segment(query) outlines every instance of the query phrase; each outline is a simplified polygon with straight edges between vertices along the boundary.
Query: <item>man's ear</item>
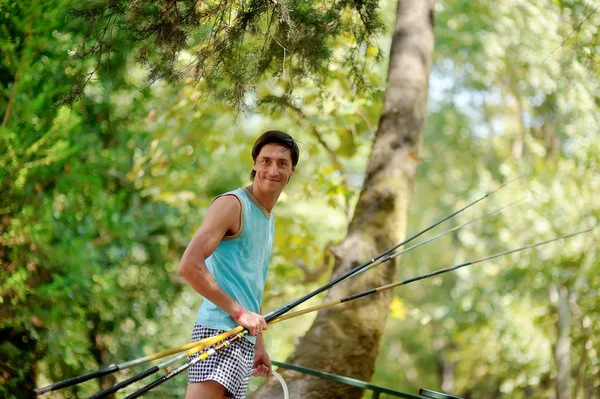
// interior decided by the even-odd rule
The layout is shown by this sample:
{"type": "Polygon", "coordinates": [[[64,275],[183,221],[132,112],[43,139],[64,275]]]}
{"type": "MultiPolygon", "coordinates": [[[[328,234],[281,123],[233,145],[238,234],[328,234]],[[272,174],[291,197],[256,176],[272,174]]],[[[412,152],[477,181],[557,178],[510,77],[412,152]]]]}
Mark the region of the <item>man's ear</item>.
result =
{"type": "Polygon", "coordinates": [[[292,171],[290,175],[291,176],[289,176],[287,181],[286,184],[288,184],[294,174],[295,174],[296,168],[295,166],[292,167],[292,171]]]}

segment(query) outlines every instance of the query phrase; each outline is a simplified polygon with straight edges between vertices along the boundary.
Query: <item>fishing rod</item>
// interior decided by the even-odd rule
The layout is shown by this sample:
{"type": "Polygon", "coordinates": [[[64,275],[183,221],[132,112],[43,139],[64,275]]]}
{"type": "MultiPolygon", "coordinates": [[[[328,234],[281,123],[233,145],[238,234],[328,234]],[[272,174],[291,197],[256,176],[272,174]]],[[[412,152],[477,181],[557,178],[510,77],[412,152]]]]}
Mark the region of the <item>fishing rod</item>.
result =
{"type": "MultiPolygon", "coordinates": [[[[519,176],[501,185],[460,209],[445,217],[405,240],[380,254],[368,261],[354,268],[343,275],[304,296],[270,312],[264,316],[266,323],[278,317],[322,292],[330,288],[334,285],[356,274],[397,249],[448,220],[487,198],[491,196],[501,189],[521,178],[523,176],[519,176]]],[[[60,382],[34,390],[37,395],[64,388],[84,382],[94,378],[98,378],[148,361],[152,361],[193,347],[192,342],[181,347],[175,348],[152,355],[143,357],[116,365],[112,365],[106,368],[60,382]]]]}
{"type": "MultiPolygon", "coordinates": [[[[483,200],[491,196],[501,189],[522,177],[521,175],[501,185],[458,210],[440,220],[373,258],[349,271],[343,275],[308,294],[277,309],[276,309],[264,316],[266,322],[275,319],[318,294],[330,288],[334,285],[344,280],[353,276],[362,270],[374,264],[378,260],[425,233],[483,200]]],[[[147,356],[127,362],[116,365],[112,365],[104,369],[93,372],[41,388],[35,390],[36,395],[40,395],[44,393],[68,387],[95,378],[101,377],[132,366],[149,361],[155,360],[191,348],[191,343],[153,355],[147,356]]],[[[457,229],[457,228],[448,231],[414,247],[416,247],[457,229]]],[[[463,227],[470,223],[466,223],[458,228],[463,227]]],[[[143,374],[150,371],[146,370],[143,374]]]]}
{"type": "Polygon", "coordinates": [[[421,246],[437,239],[445,235],[458,230],[466,226],[476,222],[487,217],[495,214],[500,212],[508,207],[513,205],[524,200],[526,198],[522,198],[506,205],[491,212],[485,214],[475,219],[469,221],[438,234],[426,240],[404,249],[388,257],[381,259],[374,263],[368,266],[354,274],[353,277],[357,275],[365,272],[369,270],[374,267],[386,262],[402,254],[415,249],[421,246]]]}
{"type": "MultiPolygon", "coordinates": [[[[593,228],[583,230],[573,233],[557,237],[544,241],[514,249],[498,253],[473,260],[468,261],[455,265],[446,268],[440,269],[401,281],[392,283],[358,293],[333,301],[288,314],[274,320],[269,324],[273,324],[309,313],[327,308],[363,297],[391,289],[417,281],[421,280],[459,269],[471,265],[485,261],[547,244],[551,242],[569,238],[581,234],[590,232],[593,228]]],[[[384,259],[382,263],[395,257],[395,254],[384,259]]]]}
{"type": "MultiPolygon", "coordinates": [[[[541,246],[556,241],[569,238],[584,233],[591,232],[592,228],[565,235],[540,242],[501,252],[434,271],[398,282],[393,283],[354,294],[338,300],[303,310],[272,320],[269,324],[286,320],[353,300],[414,282],[459,269],[471,265],[503,256],[541,246]]],[[[245,336],[249,332],[246,330],[234,335],[231,339],[222,341],[216,347],[212,348],[162,377],[149,384],[128,396],[124,399],[132,399],[140,396],[184,371],[196,363],[214,355],[219,350],[230,345],[234,341],[245,336]]],[[[389,260],[394,257],[392,255],[386,259],[389,260]]]]}
{"type": "Polygon", "coordinates": [[[208,349],[207,351],[190,360],[186,363],[162,377],[149,384],[129,395],[124,399],[133,399],[142,395],[184,371],[192,365],[200,361],[206,360],[208,357],[212,356],[222,349],[229,346],[234,342],[242,338],[249,333],[247,329],[237,333],[230,338],[220,342],[213,348],[208,349]]]}
{"type": "Polygon", "coordinates": [[[268,324],[268,322],[286,313],[297,306],[346,279],[351,277],[380,259],[388,255],[397,249],[439,225],[444,222],[492,195],[523,176],[519,176],[501,185],[493,191],[489,192],[472,202],[462,208],[443,218],[398,244],[383,252],[366,262],[352,269],[310,293],[268,313],[263,317],[268,324]]]}
{"type": "Polygon", "coordinates": [[[133,383],[149,376],[157,372],[161,369],[167,369],[172,364],[184,359],[185,357],[189,357],[210,346],[217,344],[235,334],[240,332],[244,329],[241,325],[236,328],[215,336],[202,340],[204,342],[197,341],[191,342],[185,346],[192,346],[181,354],[165,361],[130,378],[114,385],[99,392],[90,397],[89,399],[98,399],[103,398],[133,383]]]}
{"type": "MultiPolygon", "coordinates": [[[[88,399],[99,399],[107,396],[112,393],[137,381],[157,372],[160,368],[165,368],[184,357],[176,359],[175,358],[146,370],[124,381],[97,393],[88,399]]],[[[404,249],[400,252],[396,253],[394,257],[419,247],[445,235],[460,229],[468,225],[500,212],[508,207],[513,205],[523,200],[525,198],[522,198],[497,209],[484,215],[464,223],[417,244],[404,249]]],[[[392,258],[384,258],[384,260],[376,261],[352,276],[354,276],[382,263],[391,259],[392,258]]],[[[235,330],[231,335],[240,332],[235,330]]],[[[182,351],[189,348],[181,349],[182,351]]]]}

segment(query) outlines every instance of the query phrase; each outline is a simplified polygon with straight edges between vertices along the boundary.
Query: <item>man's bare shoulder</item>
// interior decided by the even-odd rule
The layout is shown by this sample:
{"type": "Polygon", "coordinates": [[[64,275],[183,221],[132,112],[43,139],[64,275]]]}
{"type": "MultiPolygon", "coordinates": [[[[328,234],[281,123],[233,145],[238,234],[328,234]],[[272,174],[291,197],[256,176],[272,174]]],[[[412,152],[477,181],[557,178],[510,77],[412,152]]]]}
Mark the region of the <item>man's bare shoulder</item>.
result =
{"type": "Polygon", "coordinates": [[[213,202],[209,208],[214,208],[220,211],[226,211],[230,212],[237,211],[239,212],[241,209],[241,204],[239,199],[235,195],[231,194],[228,194],[217,197],[213,202]]]}
{"type": "Polygon", "coordinates": [[[218,230],[218,234],[221,234],[221,229],[223,229],[223,236],[228,231],[233,233],[238,231],[240,226],[240,218],[242,206],[238,198],[233,195],[223,195],[214,200],[209,208],[203,223],[203,228],[210,230],[218,230]]]}
{"type": "Polygon", "coordinates": [[[224,195],[215,199],[209,208],[206,218],[218,220],[233,223],[239,220],[242,207],[238,198],[233,195],[224,195]]]}

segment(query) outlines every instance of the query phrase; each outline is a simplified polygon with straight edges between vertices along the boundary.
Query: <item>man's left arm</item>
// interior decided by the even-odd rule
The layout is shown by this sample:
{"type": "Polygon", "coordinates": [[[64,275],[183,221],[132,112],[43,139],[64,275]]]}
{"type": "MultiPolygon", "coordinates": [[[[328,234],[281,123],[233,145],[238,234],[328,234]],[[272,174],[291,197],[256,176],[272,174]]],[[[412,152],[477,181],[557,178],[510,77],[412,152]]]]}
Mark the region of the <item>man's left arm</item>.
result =
{"type": "MultiPolygon", "coordinates": [[[[262,334],[260,334],[256,337],[255,352],[253,366],[252,368],[256,370],[251,374],[256,377],[270,377],[272,373],[272,366],[270,358],[267,352],[262,334]]],[[[262,313],[262,307],[261,309],[261,315],[262,313]]]]}

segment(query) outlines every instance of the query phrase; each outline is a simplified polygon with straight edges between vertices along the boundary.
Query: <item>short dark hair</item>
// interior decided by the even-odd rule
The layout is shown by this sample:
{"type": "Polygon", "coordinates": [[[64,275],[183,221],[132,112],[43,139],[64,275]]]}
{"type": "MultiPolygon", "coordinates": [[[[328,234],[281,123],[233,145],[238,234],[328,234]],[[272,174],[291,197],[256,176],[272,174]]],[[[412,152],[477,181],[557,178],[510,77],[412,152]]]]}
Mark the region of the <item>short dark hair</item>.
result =
{"type": "MultiPolygon", "coordinates": [[[[297,142],[288,134],[284,132],[276,130],[271,130],[262,134],[255,142],[252,151],[252,157],[255,162],[261,150],[265,145],[272,144],[278,144],[289,150],[291,154],[292,165],[294,168],[297,164],[299,159],[299,148],[297,142]]],[[[254,180],[257,171],[252,170],[251,175],[251,180],[254,180]]]]}

